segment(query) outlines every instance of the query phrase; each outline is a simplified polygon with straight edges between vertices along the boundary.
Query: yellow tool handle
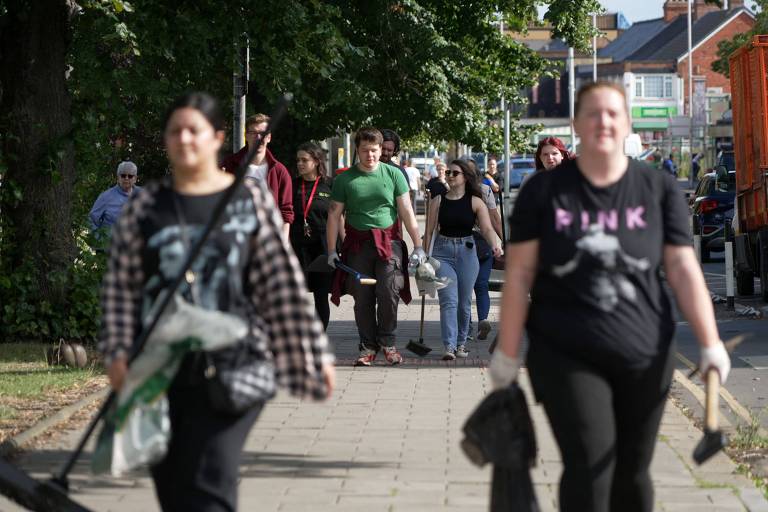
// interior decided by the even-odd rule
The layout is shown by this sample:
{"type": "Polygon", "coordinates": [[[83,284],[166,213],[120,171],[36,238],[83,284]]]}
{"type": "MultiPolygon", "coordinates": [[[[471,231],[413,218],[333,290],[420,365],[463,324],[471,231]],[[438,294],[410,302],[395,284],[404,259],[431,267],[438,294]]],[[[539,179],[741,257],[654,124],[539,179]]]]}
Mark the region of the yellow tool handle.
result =
{"type": "Polygon", "coordinates": [[[373,278],[360,278],[360,280],[359,280],[361,285],[375,285],[377,282],[377,280],[373,278]]]}
{"type": "Polygon", "coordinates": [[[720,378],[719,373],[715,368],[711,368],[707,371],[706,378],[706,392],[705,415],[705,426],[708,431],[716,431],[718,428],[718,410],[719,398],[720,378]]]}

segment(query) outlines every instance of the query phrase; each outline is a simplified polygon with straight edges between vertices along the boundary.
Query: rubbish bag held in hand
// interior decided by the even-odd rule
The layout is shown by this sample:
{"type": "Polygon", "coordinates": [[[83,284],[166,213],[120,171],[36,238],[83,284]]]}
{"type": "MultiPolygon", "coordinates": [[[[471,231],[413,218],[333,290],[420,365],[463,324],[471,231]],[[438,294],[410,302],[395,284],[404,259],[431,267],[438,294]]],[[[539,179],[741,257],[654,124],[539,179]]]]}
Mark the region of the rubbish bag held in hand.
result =
{"type": "Polygon", "coordinates": [[[427,295],[434,298],[438,290],[444,288],[450,284],[451,279],[447,277],[437,277],[436,272],[440,266],[440,262],[430,256],[423,263],[419,264],[414,273],[420,296],[427,295]]]}
{"type": "Polygon", "coordinates": [[[539,508],[533,488],[529,469],[535,465],[536,445],[534,430],[524,393],[514,381],[509,387],[492,392],[480,403],[467,420],[463,427],[465,438],[460,445],[469,459],[478,466],[482,466],[489,462],[494,465],[491,494],[491,511],[527,511],[538,512],[539,508]]]}

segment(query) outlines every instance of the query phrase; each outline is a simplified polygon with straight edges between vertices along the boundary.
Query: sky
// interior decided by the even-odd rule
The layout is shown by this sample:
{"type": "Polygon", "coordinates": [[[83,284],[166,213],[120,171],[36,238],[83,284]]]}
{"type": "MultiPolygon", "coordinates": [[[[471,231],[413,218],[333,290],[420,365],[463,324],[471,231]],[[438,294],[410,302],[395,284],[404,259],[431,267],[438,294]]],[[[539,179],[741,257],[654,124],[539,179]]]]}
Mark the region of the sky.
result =
{"type": "Polygon", "coordinates": [[[621,12],[627,19],[630,23],[662,17],[664,0],[600,0],[600,2],[608,13],[621,12]]]}

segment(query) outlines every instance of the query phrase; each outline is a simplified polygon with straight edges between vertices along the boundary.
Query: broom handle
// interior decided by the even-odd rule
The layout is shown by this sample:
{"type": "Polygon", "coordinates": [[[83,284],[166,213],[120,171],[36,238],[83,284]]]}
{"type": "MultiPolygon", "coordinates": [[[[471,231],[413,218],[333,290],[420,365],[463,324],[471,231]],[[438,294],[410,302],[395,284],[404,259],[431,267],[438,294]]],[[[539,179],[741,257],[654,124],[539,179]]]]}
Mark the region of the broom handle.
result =
{"type": "MultiPolygon", "coordinates": [[[[186,273],[201,251],[210,234],[218,223],[231,198],[244,179],[247,167],[263,143],[264,137],[261,137],[257,143],[249,151],[236,170],[233,183],[227,188],[219,201],[214,208],[209,221],[202,232],[199,239],[192,247],[181,270],[169,286],[162,301],[156,310],[151,314],[148,324],[141,332],[134,343],[133,351],[129,359],[129,365],[139,355],[166,308],[173,298],[175,292],[185,278],[186,273]]],[[[65,489],[68,489],[67,476],[79,458],[88,440],[94,431],[96,426],[114,401],[116,395],[113,390],[104,402],[81,438],[76,448],[67,460],[58,474],[53,479],[65,489]]],[[[265,132],[270,133],[286,114],[288,105],[292,99],[292,94],[287,93],[280,100],[277,105],[265,132]]]]}
{"type": "Polygon", "coordinates": [[[422,295],[421,298],[421,316],[420,323],[419,336],[420,342],[423,338],[424,321],[425,309],[425,303],[426,295],[422,295]]]}
{"type": "Polygon", "coordinates": [[[717,431],[719,422],[718,417],[719,392],[720,382],[719,372],[715,368],[710,368],[707,373],[706,378],[706,392],[705,415],[705,426],[708,431],[717,431]]]}

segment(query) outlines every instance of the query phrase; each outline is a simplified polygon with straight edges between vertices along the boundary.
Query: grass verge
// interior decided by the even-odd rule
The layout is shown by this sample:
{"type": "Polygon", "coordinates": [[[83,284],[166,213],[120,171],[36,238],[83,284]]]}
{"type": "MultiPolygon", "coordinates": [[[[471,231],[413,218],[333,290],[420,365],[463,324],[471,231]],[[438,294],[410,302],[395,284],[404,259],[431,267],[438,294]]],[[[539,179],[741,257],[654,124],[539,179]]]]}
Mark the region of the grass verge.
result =
{"type": "MultiPolygon", "coordinates": [[[[40,343],[0,343],[0,442],[28,428],[37,422],[56,411],[105,386],[106,380],[100,365],[92,363],[82,370],[60,366],[49,367],[45,358],[45,352],[49,345],[40,343]]],[[[89,353],[89,361],[94,361],[94,354],[89,353]]]]}

